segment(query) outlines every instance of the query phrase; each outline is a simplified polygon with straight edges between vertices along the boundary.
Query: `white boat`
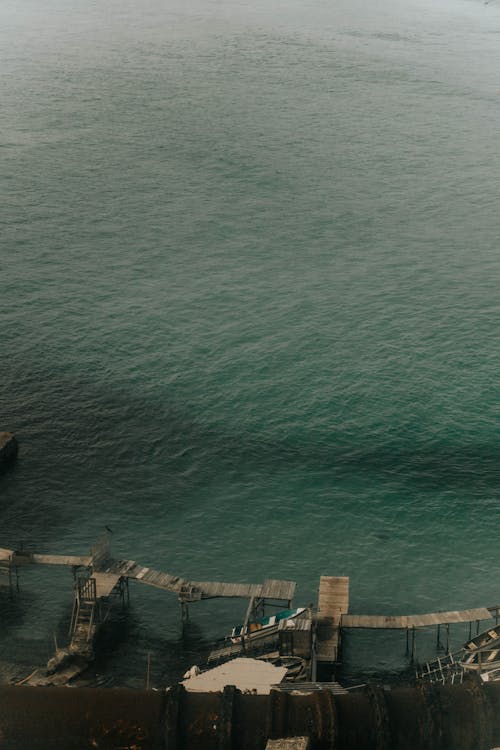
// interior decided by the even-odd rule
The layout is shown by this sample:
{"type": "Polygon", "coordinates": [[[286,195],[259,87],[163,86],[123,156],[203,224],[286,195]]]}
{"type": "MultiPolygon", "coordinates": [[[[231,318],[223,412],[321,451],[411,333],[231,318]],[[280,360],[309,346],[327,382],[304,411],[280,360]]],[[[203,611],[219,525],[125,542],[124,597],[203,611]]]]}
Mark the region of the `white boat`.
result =
{"type": "Polygon", "coordinates": [[[271,634],[278,631],[279,623],[284,620],[293,622],[296,618],[300,618],[307,611],[306,608],[300,608],[289,609],[278,612],[274,615],[260,618],[250,622],[246,625],[235,626],[232,630],[230,638],[232,642],[239,643],[243,639],[252,639],[271,634]]]}

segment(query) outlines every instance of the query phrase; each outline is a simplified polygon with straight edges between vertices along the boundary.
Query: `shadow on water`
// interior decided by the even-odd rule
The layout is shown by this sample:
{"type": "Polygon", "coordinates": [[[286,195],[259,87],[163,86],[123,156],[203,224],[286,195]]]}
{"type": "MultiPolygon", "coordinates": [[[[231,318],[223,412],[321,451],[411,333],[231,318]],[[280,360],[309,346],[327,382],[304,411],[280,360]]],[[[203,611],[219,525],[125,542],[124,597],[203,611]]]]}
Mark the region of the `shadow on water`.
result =
{"type": "Polygon", "coordinates": [[[17,467],[17,463],[18,457],[15,458],[8,461],[0,461],[0,482],[6,475],[15,473],[17,467]]]}
{"type": "MultiPolygon", "coordinates": [[[[159,402],[146,395],[137,395],[114,386],[105,392],[91,381],[51,374],[38,396],[36,411],[20,406],[33,399],[33,394],[19,395],[6,417],[10,429],[15,429],[21,442],[19,462],[0,477],[0,514],[5,515],[5,504],[16,495],[18,510],[28,517],[28,527],[36,524],[48,511],[56,524],[58,515],[49,499],[56,493],[78,491],[88,503],[107,503],[98,486],[107,488],[106,495],[112,496],[127,488],[132,472],[140,487],[142,481],[147,490],[153,480],[169,488],[169,501],[181,511],[183,494],[207,483],[212,477],[236,466],[244,471],[295,468],[308,472],[326,473],[336,481],[365,474],[381,481],[389,478],[405,486],[428,488],[481,487],[500,488],[500,466],[498,445],[487,442],[430,440],[419,428],[408,429],[403,438],[387,439],[378,435],[346,433],[333,428],[318,435],[290,433],[284,438],[272,439],[263,435],[240,431],[237,426],[213,427],[200,415],[194,416],[181,405],[171,402],[159,402]],[[23,487],[27,472],[38,477],[39,495],[23,502],[23,487]]],[[[130,494],[124,491],[122,497],[126,503],[130,494]]]]}
{"type": "Polygon", "coordinates": [[[35,595],[29,593],[21,598],[16,595],[15,591],[11,594],[8,586],[0,586],[0,637],[5,636],[9,631],[18,627],[24,620],[26,614],[29,609],[34,603],[36,599],[35,595]]]}
{"type": "MultiPolygon", "coordinates": [[[[17,465],[0,477],[0,543],[24,543],[26,547],[38,547],[39,530],[50,524],[50,533],[56,535],[74,525],[74,508],[85,502],[87,512],[106,519],[108,512],[119,512],[129,503],[131,510],[137,503],[137,488],[141,487],[141,512],[154,514],[154,503],[169,503],[169,511],[182,516],[187,499],[217,476],[292,469],[304,477],[321,472],[331,484],[356,475],[398,484],[400,489],[455,488],[480,493],[500,489],[500,468],[496,446],[486,443],[431,443],[409,433],[403,442],[385,441],[365,434],[357,440],[333,429],[319,436],[291,433],[281,440],[239,431],[235,427],[213,427],[202,415],[193,416],[176,403],[160,403],[148,395],[134,396],[127,389],[97,387],[89,380],[61,376],[41,379],[44,386],[36,393],[36,408],[23,408],[34,401],[33,393],[19,394],[7,415],[8,428],[18,433],[21,449],[17,465]],[[119,511],[113,506],[120,500],[119,511]]],[[[196,624],[190,624],[182,636],[152,634],[132,607],[117,614],[101,634],[96,660],[92,668],[95,678],[131,686],[143,686],[148,654],[151,655],[152,683],[168,684],[193,664],[203,663],[211,647],[196,624]]],[[[5,597],[0,602],[2,609],[0,636],[22,621],[26,601],[10,603],[5,597]]],[[[66,632],[70,613],[67,608],[57,634],[66,632]]]]}
{"type": "Polygon", "coordinates": [[[139,689],[145,687],[148,676],[152,686],[165,686],[181,679],[185,671],[194,664],[200,665],[206,662],[212,644],[205,639],[201,628],[191,623],[183,628],[178,637],[171,637],[152,634],[138,612],[131,606],[114,613],[112,618],[103,626],[96,641],[96,658],[82,678],[83,683],[91,685],[98,684],[119,685],[139,689]]]}

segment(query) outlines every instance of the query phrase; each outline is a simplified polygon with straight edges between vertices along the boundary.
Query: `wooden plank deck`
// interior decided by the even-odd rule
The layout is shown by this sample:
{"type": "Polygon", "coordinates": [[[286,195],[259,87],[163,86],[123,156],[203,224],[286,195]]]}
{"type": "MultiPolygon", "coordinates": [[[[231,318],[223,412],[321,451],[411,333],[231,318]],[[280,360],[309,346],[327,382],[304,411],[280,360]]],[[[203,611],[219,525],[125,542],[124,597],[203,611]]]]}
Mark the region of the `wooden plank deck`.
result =
{"type": "Polygon", "coordinates": [[[77,566],[88,567],[91,562],[91,556],[58,555],[38,554],[26,555],[26,557],[16,552],[14,559],[15,563],[21,562],[37,564],[72,566],[77,566]]]}
{"type": "Polygon", "coordinates": [[[291,601],[295,592],[296,583],[291,581],[267,580],[263,584],[243,583],[209,582],[193,581],[150,568],[129,560],[108,563],[110,571],[145,584],[185,596],[187,601],[194,600],[224,597],[228,598],[264,598],[291,601]]]}
{"type": "Polygon", "coordinates": [[[263,598],[291,602],[295,592],[296,582],[270,579],[261,584],[247,583],[205,582],[194,581],[144,566],[132,560],[115,560],[107,558],[106,555],[97,556],[93,554],[84,556],[29,553],[28,551],[16,552],[8,549],[0,548],[0,560],[9,560],[18,565],[33,564],[93,567],[94,573],[107,574],[133,579],[145,584],[174,593],[188,601],[223,597],[236,598],[263,598]]]}
{"type": "MultiPolygon", "coordinates": [[[[183,589],[191,586],[191,583],[186,579],[143,566],[132,561],[125,561],[120,564],[118,569],[121,575],[128,577],[130,579],[138,580],[142,583],[176,593],[180,593],[183,589]]],[[[110,570],[117,570],[113,564],[110,570]]]]}
{"type": "Polygon", "coordinates": [[[219,582],[198,582],[192,581],[193,586],[201,592],[201,598],[205,599],[222,597],[237,598],[255,598],[260,597],[263,588],[262,584],[243,584],[219,582]]]}
{"type": "Polygon", "coordinates": [[[96,599],[109,597],[117,586],[122,576],[110,573],[95,572],[92,577],[96,580],[96,599]]]}
{"type": "Polygon", "coordinates": [[[341,616],[348,612],[349,604],[349,577],[340,576],[321,576],[320,581],[318,601],[318,613],[319,617],[328,617],[333,619],[334,624],[339,624],[341,616]]]}
{"type": "Polygon", "coordinates": [[[493,619],[491,612],[486,608],[441,612],[417,615],[397,616],[357,615],[342,614],[341,624],[342,628],[388,629],[400,629],[417,628],[457,623],[461,623],[493,619]]]}
{"type": "Polygon", "coordinates": [[[349,602],[349,578],[342,576],[320,576],[320,582],[318,600],[318,611],[316,631],[316,659],[318,663],[334,663],[338,661],[340,649],[340,625],[342,616],[348,612],[349,602]]]}
{"type": "Polygon", "coordinates": [[[296,588],[296,582],[273,579],[268,579],[263,582],[261,593],[259,594],[260,598],[273,599],[284,601],[292,601],[294,597],[296,588]]]}

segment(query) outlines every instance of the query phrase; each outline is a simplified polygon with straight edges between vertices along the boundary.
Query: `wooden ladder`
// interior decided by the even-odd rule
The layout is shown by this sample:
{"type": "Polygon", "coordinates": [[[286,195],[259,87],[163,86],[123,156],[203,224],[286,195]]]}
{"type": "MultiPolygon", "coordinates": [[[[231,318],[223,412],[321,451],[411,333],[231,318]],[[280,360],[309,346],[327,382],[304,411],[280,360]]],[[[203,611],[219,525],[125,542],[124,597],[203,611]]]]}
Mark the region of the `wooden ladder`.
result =
{"type": "Polygon", "coordinates": [[[92,629],[98,614],[98,610],[96,592],[96,583],[95,578],[83,576],[78,578],[75,587],[75,591],[70,629],[70,637],[72,638],[78,634],[86,634],[86,641],[90,640],[92,636],[92,629]]]}

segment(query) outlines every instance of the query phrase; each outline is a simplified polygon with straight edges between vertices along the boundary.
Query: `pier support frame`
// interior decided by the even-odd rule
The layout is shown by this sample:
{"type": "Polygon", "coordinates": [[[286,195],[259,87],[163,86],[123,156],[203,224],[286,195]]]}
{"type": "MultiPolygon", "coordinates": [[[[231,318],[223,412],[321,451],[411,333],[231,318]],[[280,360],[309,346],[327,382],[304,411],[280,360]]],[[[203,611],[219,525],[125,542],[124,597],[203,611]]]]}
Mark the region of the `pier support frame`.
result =
{"type": "Polygon", "coordinates": [[[179,601],[180,601],[181,614],[181,620],[183,625],[186,625],[189,621],[189,610],[187,602],[181,598],[179,601]]]}

